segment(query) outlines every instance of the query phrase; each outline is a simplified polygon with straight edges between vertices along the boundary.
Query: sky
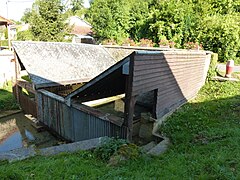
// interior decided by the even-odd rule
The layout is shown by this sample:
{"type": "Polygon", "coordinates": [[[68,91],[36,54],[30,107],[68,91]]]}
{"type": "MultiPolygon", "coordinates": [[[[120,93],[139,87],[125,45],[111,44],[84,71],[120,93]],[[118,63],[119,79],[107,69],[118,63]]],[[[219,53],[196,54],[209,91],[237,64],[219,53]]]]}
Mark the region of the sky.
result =
{"type": "MultiPolygon", "coordinates": [[[[35,0],[0,0],[0,16],[2,16],[6,18],[11,19],[18,21],[20,20],[23,15],[24,12],[26,8],[31,8],[34,1],[35,0]]],[[[85,7],[89,7],[89,4],[88,0],[84,0],[84,5],[85,7]]]]}

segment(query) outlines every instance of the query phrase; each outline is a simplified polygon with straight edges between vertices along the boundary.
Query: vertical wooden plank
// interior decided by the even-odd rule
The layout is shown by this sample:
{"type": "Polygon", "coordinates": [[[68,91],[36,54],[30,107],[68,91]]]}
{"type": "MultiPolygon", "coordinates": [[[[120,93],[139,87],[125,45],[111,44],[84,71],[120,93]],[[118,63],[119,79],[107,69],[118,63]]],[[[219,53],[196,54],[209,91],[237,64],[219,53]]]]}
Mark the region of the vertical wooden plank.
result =
{"type": "Polygon", "coordinates": [[[130,141],[132,141],[133,123],[133,118],[135,106],[136,100],[136,96],[132,96],[132,91],[133,77],[134,63],[134,59],[135,53],[133,53],[130,58],[129,69],[129,74],[126,78],[126,87],[125,94],[126,92],[125,101],[124,114],[125,118],[124,121],[124,125],[127,126],[128,130],[127,131],[127,139],[130,141]]]}

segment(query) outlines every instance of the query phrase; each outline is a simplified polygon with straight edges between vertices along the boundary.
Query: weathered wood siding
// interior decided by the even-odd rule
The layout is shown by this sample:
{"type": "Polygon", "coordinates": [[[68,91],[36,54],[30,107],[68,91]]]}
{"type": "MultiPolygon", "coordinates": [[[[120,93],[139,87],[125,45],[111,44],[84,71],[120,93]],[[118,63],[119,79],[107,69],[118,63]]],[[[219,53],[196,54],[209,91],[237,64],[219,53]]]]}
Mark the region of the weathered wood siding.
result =
{"type": "Polygon", "coordinates": [[[119,126],[111,122],[105,114],[101,114],[89,111],[89,107],[85,107],[84,105],[73,103],[71,107],[68,107],[65,103],[63,98],[57,95],[47,91],[43,90],[38,90],[38,119],[50,128],[57,132],[58,134],[66,139],[73,141],[78,141],[100,137],[104,136],[115,137],[120,137],[125,138],[127,129],[123,126],[119,126]]]}
{"type": "Polygon", "coordinates": [[[206,77],[205,73],[206,69],[206,52],[177,51],[172,52],[153,53],[145,54],[137,53],[134,55],[133,66],[133,71],[132,94],[133,96],[157,89],[156,106],[156,116],[158,119],[170,111],[173,110],[191,98],[195,96],[201,87],[204,83],[206,77]]]}
{"type": "Polygon", "coordinates": [[[74,136],[73,127],[73,123],[71,117],[70,108],[65,104],[64,103],[64,98],[61,97],[47,91],[43,90],[39,90],[38,92],[37,90],[38,102],[38,120],[43,123],[63,137],[69,140],[72,140],[74,136]]]}
{"type": "Polygon", "coordinates": [[[16,84],[13,88],[13,94],[17,100],[20,105],[21,109],[25,112],[23,113],[34,115],[32,116],[37,117],[37,103],[34,98],[32,98],[28,96],[22,92],[22,87],[21,87],[17,85],[16,84]],[[18,87],[18,91],[17,89],[18,87]]]}

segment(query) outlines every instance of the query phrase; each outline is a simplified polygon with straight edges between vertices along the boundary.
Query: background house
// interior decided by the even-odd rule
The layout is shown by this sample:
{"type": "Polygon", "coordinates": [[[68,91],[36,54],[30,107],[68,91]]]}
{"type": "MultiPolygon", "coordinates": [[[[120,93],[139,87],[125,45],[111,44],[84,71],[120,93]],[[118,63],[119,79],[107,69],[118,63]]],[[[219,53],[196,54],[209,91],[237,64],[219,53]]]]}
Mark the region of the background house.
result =
{"type": "Polygon", "coordinates": [[[81,18],[77,16],[72,16],[68,18],[68,23],[71,28],[72,28],[71,33],[73,35],[72,42],[75,43],[83,43],[94,44],[95,42],[93,37],[92,36],[92,32],[91,28],[92,28],[91,24],[87,22],[81,18]]]}

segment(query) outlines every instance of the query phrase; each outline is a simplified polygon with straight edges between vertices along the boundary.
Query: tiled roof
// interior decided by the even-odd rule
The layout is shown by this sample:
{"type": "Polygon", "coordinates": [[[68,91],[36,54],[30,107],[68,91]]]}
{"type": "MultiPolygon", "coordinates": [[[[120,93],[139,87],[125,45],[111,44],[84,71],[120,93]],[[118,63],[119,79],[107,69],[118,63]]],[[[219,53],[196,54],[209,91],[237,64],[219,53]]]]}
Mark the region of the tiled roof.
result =
{"type": "Polygon", "coordinates": [[[25,41],[21,42],[15,41],[13,43],[13,47],[18,57],[30,75],[33,83],[39,87],[42,86],[53,83],[66,84],[77,81],[80,82],[85,82],[95,77],[115,63],[115,61],[107,51],[102,46],[85,44],[62,43],[50,42],[29,42],[25,41]]]}

